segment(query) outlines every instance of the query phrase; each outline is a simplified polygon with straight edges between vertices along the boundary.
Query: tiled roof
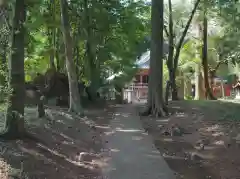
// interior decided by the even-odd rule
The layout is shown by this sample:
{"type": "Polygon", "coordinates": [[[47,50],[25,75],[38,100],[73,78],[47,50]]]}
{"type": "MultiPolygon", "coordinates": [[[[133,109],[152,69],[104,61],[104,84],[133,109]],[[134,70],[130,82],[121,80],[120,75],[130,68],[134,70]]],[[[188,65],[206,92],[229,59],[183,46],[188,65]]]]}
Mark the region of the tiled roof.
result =
{"type": "MultiPolygon", "coordinates": [[[[136,64],[139,68],[144,69],[149,69],[150,61],[150,50],[147,51],[140,56],[141,57],[137,59],[136,64]]],[[[169,44],[165,43],[164,44],[163,51],[165,56],[168,52],[168,45],[169,44]]]]}

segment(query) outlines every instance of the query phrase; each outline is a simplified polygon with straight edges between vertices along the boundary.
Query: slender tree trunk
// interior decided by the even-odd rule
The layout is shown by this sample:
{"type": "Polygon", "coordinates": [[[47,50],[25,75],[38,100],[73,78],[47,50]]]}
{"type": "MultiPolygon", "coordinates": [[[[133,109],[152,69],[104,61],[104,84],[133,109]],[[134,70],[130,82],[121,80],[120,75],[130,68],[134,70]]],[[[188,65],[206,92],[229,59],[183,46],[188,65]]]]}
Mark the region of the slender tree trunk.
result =
{"type": "MultiPolygon", "coordinates": [[[[56,52],[56,27],[52,27],[52,58],[51,56],[52,60],[51,59],[52,63],[52,67],[56,69],[55,65],[55,61],[53,60],[55,60],[56,52]]],[[[51,5],[52,3],[52,12],[53,16],[52,14],[53,22],[57,21],[56,20],[56,16],[55,18],[56,14],[56,4],[55,0],[52,0],[51,5]]]]}
{"type": "Polygon", "coordinates": [[[53,42],[52,44],[53,40],[53,33],[51,29],[47,30],[49,31],[48,34],[48,38],[50,45],[49,61],[50,68],[55,68],[54,57],[55,57],[54,52],[53,42]]]}
{"type": "Polygon", "coordinates": [[[24,83],[25,85],[24,64],[24,36],[25,32],[24,23],[26,14],[25,5],[25,0],[16,1],[15,8],[15,12],[13,20],[12,45],[11,43],[11,57],[9,63],[9,87],[13,92],[9,95],[7,111],[5,127],[5,132],[0,137],[11,139],[18,138],[23,136],[25,132],[24,125],[24,110],[25,88],[24,83]]]}
{"type": "Polygon", "coordinates": [[[189,19],[188,20],[188,21],[183,32],[181,37],[177,45],[176,49],[176,53],[174,57],[174,70],[176,71],[178,65],[178,61],[181,49],[182,46],[186,35],[189,28],[191,24],[193,18],[200,2],[200,0],[197,0],[195,4],[189,19]]]}
{"type": "MultiPolygon", "coordinates": [[[[176,82],[175,80],[176,76],[176,72],[175,72],[173,67],[174,49],[174,39],[173,24],[172,9],[172,5],[171,0],[168,0],[169,8],[169,31],[168,38],[169,48],[167,64],[169,72],[169,77],[171,88],[172,96],[172,100],[176,100],[178,99],[177,92],[176,82]]],[[[169,94],[169,92],[168,92],[165,94],[169,94]]]]}
{"type": "Polygon", "coordinates": [[[184,84],[184,97],[187,99],[191,98],[192,94],[192,88],[191,79],[187,79],[189,78],[185,79],[184,84]]]}
{"type": "Polygon", "coordinates": [[[79,47],[76,43],[75,52],[76,60],[75,61],[76,69],[76,73],[78,81],[80,80],[80,76],[79,65],[79,47]]]}
{"type": "Polygon", "coordinates": [[[7,42],[3,44],[3,49],[2,60],[2,64],[5,66],[7,63],[7,52],[8,42],[7,42]]]}
{"type": "MultiPolygon", "coordinates": [[[[6,75],[8,71],[7,68],[7,60],[8,50],[9,38],[10,37],[6,38],[2,45],[1,63],[1,70],[5,73],[0,76],[0,82],[1,86],[6,86],[7,79],[6,75]]],[[[9,24],[8,25],[9,30],[11,29],[7,18],[6,19],[6,14],[5,14],[7,6],[6,0],[1,0],[0,3],[0,10],[3,14],[2,15],[5,19],[5,23],[9,24]]],[[[3,91],[0,95],[0,102],[4,102],[2,100],[4,99],[6,94],[3,91]]]]}
{"type": "Polygon", "coordinates": [[[56,70],[59,71],[61,70],[60,62],[60,58],[59,53],[61,52],[60,47],[60,36],[59,38],[60,34],[58,28],[56,31],[56,55],[55,53],[56,59],[56,70]]]}
{"type": "Polygon", "coordinates": [[[74,64],[73,57],[73,42],[72,38],[70,34],[71,29],[70,26],[68,14],[67,9],[68,11],[68,5],[66,0],[60,0],[61,12],[62,29],[63,37],[65,45],[66,59],[66,67],[68,76],[69,84],[69,92],[70,102],[70,106],[69,110],[75,112],[80,113],[78,114],[83,115],[83,109],[80,102],[80,97],[78,89],[78,84],[77,80],[76,71],[74,64]]]}
{"type": "Polygon", "coordinates": [[[178,88],[179,86],[178,91],[178,98],[181,100],[185,99],[184,98],[184,87],[185,81],[184,83],[185,79],[183,72],[179,70],[179,72],[178,76],[180,77],[179,82],[180,82],[178,88]]]}
{"type": "Polygon", "coordinates": [[[164,24],[163,9],[164,5],[163,4],[163,0],[152,0],[151,22],[152,27],[151,40],[150,66],[149,82],[148,97],[148,106],[146,110],[141,114],[143,115],[147,115],[152,114],[155,116],[161,116],[166,115],[167,111],[167,109],[164,103],[163,96],[163,42],[163,32],[164,24]]]}
{"type": "Polygon", "coordinates": [[[86,52],[88,63],[87,62],[88,66],[89,73],[88,73],[90,81],[91,81],[89,88],[90,94],[91,94],[91,98],[92,100],[96,99],[97,95],[97,91],[99,87],[100,81],[100,75],[99,66],[96,57],[96,53],[94,49],[93,48],[93,41],[91,25],[91,21],[89,9],[88,4],[88,0],[84,0],[85,17],[86,25],[87,38],[86,47],[86,52]]]}
{"type": "Polygon", "coordinates": [[[204,99],[204,90],[202,70],[201,64],[196,64],[195,73],[195,98],[193,99],[197,100],[204,99]]]}
{"type": "Polygon", "coordinates": [[[7,74],[8,73],[7,66],[8,65],[7,60],[7,51],[8,41],[3,44],[3,51],[1,55],[1,66],[0,71],[1,69],[3,73],[0,76],[0,85],[2,89],[1,93],[0,94],[0,103],[5,102],[6,102],[5,99],[6,101],[7,91],[8,91],[7,88],[6,89],[8,79],[7,74]]]}
{"type": "MultiPolygon", "coordinates": [[[[51,29],[49,26],[49,36],[48,36],[51,49],[50,52],[49,60],[50,64],[50,68],[55,68],[53,69],[57,68],[55,66],[54,58],[55,60],[55,43],[56,39],[55,41],[56,35],[56,29],[55,27],[51,27],[51,29]]],[[[52,17],[52,21],[55,22],[55,0],[52,0],[50,1],[48,6],[50,14],[52,17]]]]}
{"type": "Polygon", "coordinates": [[[200,92],[201,88],[200,90],[200,85],[201,81],[200,83],[201,79],[200,81],[201,76],[200,78],[201,72],[201,68],[200,64],[196,64],[195,71],[195,95],[194,99],[197,100],[201,99],[200,98],[200,92]]]}
{"type": "Polygon", "coordinates": [[[206,7],[204,7],[204,11],[203,28],[203,39],[202,56],[202,63],[204,75],[205,92],[205,98],[208,99],[212,100],[216,100],[217,99],[213,96],[209,83],[208,66],[208,55],[207,57],[208,49],[207,44],[208,28],[206,12],[206,7]]]}
{"type": "MultiPolygon", "coordinates": [[[[170,71],[169,76],[171,82],[172,94],[172,100],[178,100],[178,94],[176,82],[176,71],[178,66],[178,62],[181,49],[184,42],[185,37],[189,28],[196,11],[198,6],[200,2],[200,0],[196,0],[194,7],[186,25],[183,32],[181,37],[179,41],[176,46],[176,52],[173,58],[173,54],[172,52],[172,57],[170,59],[172,60],[173,68],[168,71],[170,71]]],[[[169,0],[169,4],[171,4],[170,0],[169,0]]]]}

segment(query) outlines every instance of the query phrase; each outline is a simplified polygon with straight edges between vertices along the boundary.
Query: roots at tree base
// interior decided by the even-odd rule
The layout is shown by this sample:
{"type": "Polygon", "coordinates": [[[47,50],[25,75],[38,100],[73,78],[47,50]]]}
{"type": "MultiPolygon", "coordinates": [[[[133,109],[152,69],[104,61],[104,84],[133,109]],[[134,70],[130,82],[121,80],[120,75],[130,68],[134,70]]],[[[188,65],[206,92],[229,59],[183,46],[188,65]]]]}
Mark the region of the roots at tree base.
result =
{"type": "Polygon", "coordinates": [[[7,112],[6,120],[5,129],[1,134],[0,132],[0,138],[2,139],[11,140],[18,139],[24,137],[25,133],[24,123],[24,119],[22,115],[21,117],[17,112],[10,112],[12,113],[7,112]]]}
{"type": "Polygon", "coordinates": [[[26,131],[20,132],[22,133],[18,132],[14,131],[14,132],[8,129],[6,129],[2,132],[0,132],[0,140],[27,140],[34,141],[39,143],[43,143],[44,145],[44,141],[41,140],[30,133],[26,131]]]}
{"type": "Polygon", "coordinates": [[[217,100],[217,98],[213,95],[211,91],[209,91],[209,93],[208,91],[206,95],[205,93],[206,99],[211,100],[217,100]]]}
{"type": "Polygon", "coordinates": [[[85,117],[85,116],[84,112],[80,109],[77,110],[73,108],[69,108],[68,111],[68,112],[73,113],[79,116],[80,117],[85,117]],[[82,111],[82,112],[81,113],[81,111],[82,111]]]}
{"type": "Polygon", "coordinates": [[[162,109],[153,108],[151,104],[151,106],[148,105],[144,110],[143,112],[140,112],[140,116],[146,116],[153,115],[157,117],[160,117],[169,115],[167,106],[164,105],[160,108],[162,109]]]}

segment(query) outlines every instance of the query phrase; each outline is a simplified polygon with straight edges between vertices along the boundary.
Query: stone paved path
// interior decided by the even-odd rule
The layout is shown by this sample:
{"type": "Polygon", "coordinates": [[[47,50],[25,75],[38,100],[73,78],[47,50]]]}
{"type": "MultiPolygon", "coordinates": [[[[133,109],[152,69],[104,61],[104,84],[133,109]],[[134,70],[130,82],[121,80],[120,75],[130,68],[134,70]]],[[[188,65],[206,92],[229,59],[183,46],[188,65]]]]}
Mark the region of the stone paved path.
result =
{"type": "Polygon", "coordinates": [[[106,135],[104,140],[108,141],[105,148],[109,151],[105,153],[110,157],[107,167],[103,168],[104,179],[174,179],[176,178],[173,172],[169,167],[159,152],[155,147],[153,143],[152,139],[144,130],[138,115],[137,116],[136,112],[134,105],[124,105],[117,107],[116,111],[110,124],[110,131],[112,131],[112,135],[106,135]]]}

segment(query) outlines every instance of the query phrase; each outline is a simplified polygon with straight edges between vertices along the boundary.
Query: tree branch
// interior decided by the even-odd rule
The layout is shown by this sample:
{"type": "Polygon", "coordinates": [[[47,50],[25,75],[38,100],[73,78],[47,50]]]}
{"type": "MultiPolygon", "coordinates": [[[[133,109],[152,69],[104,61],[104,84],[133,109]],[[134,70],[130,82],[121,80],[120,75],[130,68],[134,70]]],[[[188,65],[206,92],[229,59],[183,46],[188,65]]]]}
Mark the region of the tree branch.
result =
{"type": "Polygon", "coordinates": [[[221,65],[226,63],[225,59],[224,61],[219,61],[215,67],[211,69],[211,71],[216,72],[221,65]]]}
{"type": "Polygon", "coordinates": [[[190,18],[189,18],[184,30],[180,39],[180,40],[177,45],[176,52],[174,60],[174,70],[176,70],[178,65],[178,60],[180,53],[181,47],[184,41],[184,39],[186,35],[191,23],[196,11],[198,6],[200,2],[200,0],[197,0],[191,13],[190,18]]]}
{"type": "Polygon", "coordinates": [[[164,25],[164,31],[167,37],[169,37],[169,33],[168,32],[167,27],[168,26],[164,25]]]}

